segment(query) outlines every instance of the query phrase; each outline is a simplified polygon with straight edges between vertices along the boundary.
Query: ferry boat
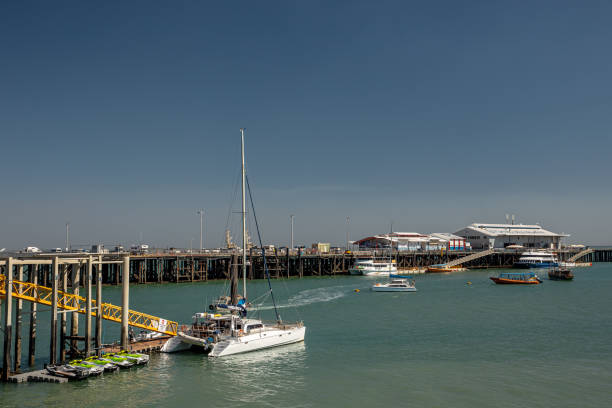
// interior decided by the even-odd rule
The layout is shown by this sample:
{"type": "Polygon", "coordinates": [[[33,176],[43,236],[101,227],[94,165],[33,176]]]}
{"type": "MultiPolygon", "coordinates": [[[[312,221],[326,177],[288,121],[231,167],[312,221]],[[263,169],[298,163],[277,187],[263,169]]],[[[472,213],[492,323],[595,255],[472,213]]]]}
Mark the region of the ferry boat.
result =
{"type": "Polygon", "coordinates": [[[395,274],[398,272],[395,260],[390,260],[380,261],[372,259],[365,260],[357,260],[355,264],[349,271],[351,275],[378,276],[388,276],[391,274],[395,274]]]}
{"type": "Polygon", "coordinates": [[[514,268],[521,268],[525,269],[532,268],[548,268],[555,267],[559,266],[557,257],[552,253],[548,252],[536,251],[529,251],[521,254],[521,256],[518,261],[514,263],[514,268]]]}
{"type": "Polygon", "coordinates": [[[491,280],[497,284],[539,284],[543,281],[533,272],[501,272],[498,277],[490,277],[491,280]]]}
{"type": "Polygon", "coordinates": [[[413,292],[417,291],[414,281],[409,281],[406,279],[393,279],[388,283],[384,284],[382,283],[378,283],[372,286],[372,291],[379,292],[413,292]]]}

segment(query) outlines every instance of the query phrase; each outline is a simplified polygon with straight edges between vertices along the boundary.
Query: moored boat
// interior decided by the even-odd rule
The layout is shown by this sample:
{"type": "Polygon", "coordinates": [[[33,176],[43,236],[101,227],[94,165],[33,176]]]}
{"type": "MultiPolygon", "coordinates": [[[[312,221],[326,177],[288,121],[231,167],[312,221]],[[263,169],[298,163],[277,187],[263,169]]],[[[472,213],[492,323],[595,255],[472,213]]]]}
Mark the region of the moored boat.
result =
{"type": "Polygon", "coordinates": [[[548,276],[550,280],[571,280],[575,277],[574,276],[572,272],[569,268],[555,268],[548,271],[548,276]]]}
{"type": "Polygon", "coordinates": [[[543,282],[534,272],[502,272],[496,277],[490,277],[491,280],[497,284],[538,284],[543,282]]]}
{"type": "Polygon", "coordinates": [[[390,261],[388,260],[363,259],[361,260],[357,260],[352,268],[349,269],[349,273],[352,275],[375,276],[386,276],[397,273],[397,269],[396,265],[395,260],[390,261]]]}
{"type": "Polygon", "coordinates": [[[548,268],[555,267],[559,266],[558,259],[553,253],[544,251],[529,251],[521,254],[521,256],[517,262],[515,262],[513,266],[516,268],[528,269],[531,268],[548,268]]]}
{"type": "Polygon", "coordinates": [[[465,271],[468,269],[466,268],[465,268],[460,265],[454,266],[450,266],[450,267],[443,264],[437,264],[435,265],[431,265],[427,267],[427,272],[432,273],[439,273],[458,272],[465,271]]]}

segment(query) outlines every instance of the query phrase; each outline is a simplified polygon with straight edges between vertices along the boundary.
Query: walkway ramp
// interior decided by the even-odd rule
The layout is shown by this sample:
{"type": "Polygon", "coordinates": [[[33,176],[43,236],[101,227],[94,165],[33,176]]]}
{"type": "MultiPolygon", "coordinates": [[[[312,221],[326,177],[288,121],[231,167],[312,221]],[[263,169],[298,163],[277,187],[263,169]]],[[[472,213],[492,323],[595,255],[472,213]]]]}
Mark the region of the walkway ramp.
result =
{"type": "MultiPolygon", "coordinates": [[[[135,327],[161,333],[172,336],[176,336],[179,323],[129,309],[128,320],[128,324],[135,327]]],[[[12,280],[12,297],[49,306],[52,306],[52,288],[47,287],[17,280],[12,280]]],[[[58,309],[75,311],[82,314],[86,314],[86,298],[74,294],[62,292],[58,290],[58,298],[57,305],[58,309]]],[[[107,303],[101,302],[101,317],[106,320],[121,323],[122,307],[107,303]]],[[[6,295],[5,275],[0,275],[0,295],[6,295]]],[[[96,300],[92,298],[91,303],[92,310],[91,315],[97,317],[96,300]]]]}
{"type": "Polygon", "coordinates": [[[463,264],[470,261],[493,254],[495,251],[494,249],[491,249],[487,250],[471,254],[467,256],[459,258],[443,265],[446,267],[451,267],[463,264]]]}
{"type": "Polygon", "coordinates": [[[594,249],[589,248],[581,251],[568,259],[568,262],[575,262],[582,257],[594,252],[594,249]]]}

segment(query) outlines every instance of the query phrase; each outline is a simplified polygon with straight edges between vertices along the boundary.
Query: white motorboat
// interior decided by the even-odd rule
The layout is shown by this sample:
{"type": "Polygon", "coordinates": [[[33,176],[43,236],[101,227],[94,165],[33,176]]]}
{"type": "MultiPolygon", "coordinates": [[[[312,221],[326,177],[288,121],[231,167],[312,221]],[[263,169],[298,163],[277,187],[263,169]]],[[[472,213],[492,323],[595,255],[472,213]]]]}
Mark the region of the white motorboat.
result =
{"type": "MultiPolygon", "coordinates": [[[[241,129],[242,175],[242,262],[243,292],[242,296],[238,295],[238,277],[237,267],[232,267],[230,297],[222,302],[209,306],[210,310],[218,313],[198,313],[194,315],[194,321],[192,325],[181,330],[176,337],[171,338],[161,350],[167,352],[184,350],[194,346],[202,348],[211,357],[220,357],[275,347],[304,341],[306,329],[302,322],[290,323],[282,321],[278,312],[272,290],[269,273],[266,262],[265,250],[262,249],[262,257],[269,290],[267,296],[271,297],[276,317],[276,321],[269,323],[257,319],[247,318],[249,304],[247,300],[246,285],[247,250],[246,213],[246,192],[247,184],[245,172],[244,139],[244,129],[241,129]]],[[[259,238],[259,247],[264,248],[259,231],[255,209],[251,201],[253,215],[259,238]]]]}
{"type": "Polygon", "coordinates": [[[414,281],[409,281],[406,279],[394,279],[387,283],[377,283],[372,286],[372,291],[379,292],[413,292],[417,291],[414,281]]]}
{"type": "Polygon", "coordinates": [[[396,264],[394,260],[390,261],[389,260],[381,261],[371,259],[365,260],[357,260],[353,268],[349,269],[350,274],[354,275],[375,276],[388,276],[391,274],[395,274],[398,272],[396,264]]]}

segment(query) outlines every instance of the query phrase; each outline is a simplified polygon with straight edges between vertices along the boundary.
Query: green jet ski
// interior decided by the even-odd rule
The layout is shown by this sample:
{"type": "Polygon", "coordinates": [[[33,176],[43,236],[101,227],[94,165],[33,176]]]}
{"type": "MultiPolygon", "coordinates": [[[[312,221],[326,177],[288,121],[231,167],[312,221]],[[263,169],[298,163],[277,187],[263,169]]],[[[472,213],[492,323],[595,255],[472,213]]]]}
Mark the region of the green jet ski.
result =
{"type": "Polygon", "coordinates": [[[119,367],[123,368],[127,368],[131,367],[136,363],[126,358],[117,356],[113,354],[106,354],[102,357],[98,358],[98,360],[113,364],[119,367]]]}
{"type": "Polygon", "coordinates": [[[76,370],[85,370],[89,371],[89,376],[96,376],[102,374],[104,370],[104,368],[100,366],[93,364],[89,364],[85,363],[81,360],[74,360],[65,365],[65,366],[69,368],[73,368],[76,370]]]}
{"type": "Polygon", "coordinates": [[[110,362],[99,359],[96,357],[90,357],[82,361],[85,364],[91,364],[99,366],[103,368],[105,372],[113,372],[119,369],[119,366],[110,362]]]}
{"type": "Polygon", "coordinates": [[[139,365],[143,365],[148,363],[149,359],[149,355],[145,354],[137,353],[133,353],[125,351],[123,351],[116,354],[116,355],[120,357],[124,357],[133,361],[134,361],[135,364],[139,365]]]}

